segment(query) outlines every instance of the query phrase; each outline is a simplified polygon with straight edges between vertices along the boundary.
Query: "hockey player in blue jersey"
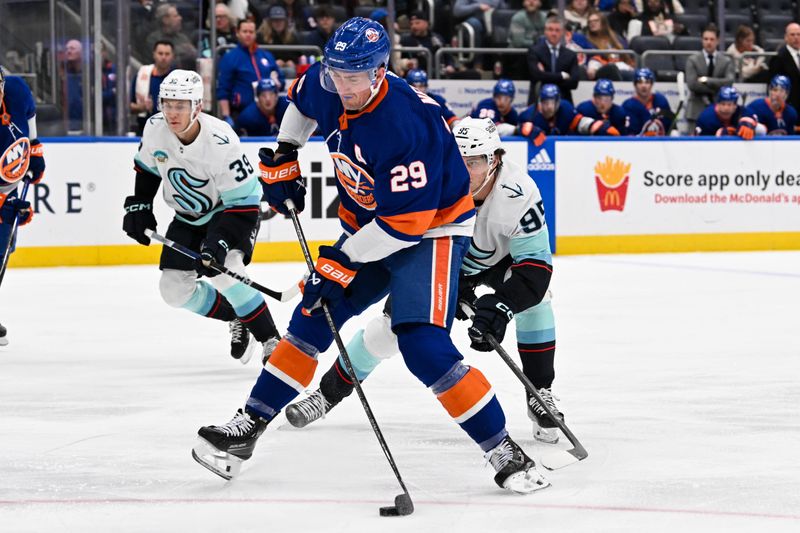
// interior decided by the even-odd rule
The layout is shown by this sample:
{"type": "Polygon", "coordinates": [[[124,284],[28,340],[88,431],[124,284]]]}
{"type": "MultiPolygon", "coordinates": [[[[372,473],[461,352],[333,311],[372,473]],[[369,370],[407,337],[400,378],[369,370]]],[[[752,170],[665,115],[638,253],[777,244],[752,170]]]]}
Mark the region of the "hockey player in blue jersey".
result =
{"type": "Polygon", "coordinates": [[[738,104],[739,97],[738,92],[733,86],[723,86],[719,90],[716,103],[709,105],[698,117],[696,122],[695,135],[700,136],[730,136],[737,135],[746,140],[752,139],[755,133],[756,120],[743,114],[744,108],[738,104]]]}
{"type": "Polygon", "coordinates": [[[288,99],[284,96],[279,96],[279,87],[272,79],[261,79],[256,85],[256,100],[247,105],[237,118],[234,129],[240,134],[248,136],[272,136],[278,133],[283,116],[289,105],[288,99]]]}
{"type": "MultiPolygon", "coordinates": [[[[319,127],[334,161],[340,202],[339,214],[344,233],[334,246],[320,246],[317,263],[306,282],[302,302],[295,310],[286,334],[267,362],[246,402],[229,423],[201,428],[192,456],[205,467],[228,480],[237,474],[243,460],[250,459],[257,439],[285,406],[310,384],[316,369],[318,355],[330,346],[333,336],[319,308],[321,300],[327,302],[337,326],[392,294],[392,328],[407,367],[437,398],[459,426],[477,443],[496,470],[495,483],[512,492],[529,493],[549,486],[532,461],[507,434],[504,413],[488,381],[477,368],[466,366],[449,336],[457,302],[458,268],[469,246],[476,216],[468,176],[453,136],[443,122],[438,104],[386,70],[390,49],[389,38],[380,23],[356,17],[343,24],[326,44],[322,61],[309,68],[290,88],[291,105],[282,125],[276,153],[264,148],[260,155],[265,194],[272,208],[287,213],[286,199],[303,208],[304,192],[297,156],[313,129],[319,127]]],[[[509,310],[499,306],[486,310],[487,316],[505,315],[509,310]]]]}
{"type": "Polygon", "coordinates": [[[501,79],[494,85],[492,98],[487,98],[478,102],[471,112],[469,116],[473,118],[489,118],[496,124],[501,135],[509,135],[513,134],[515,127],[518,123],[518,113],[512,106],[516,91],[513,81],[505,79],[501,79]]]}
{"type": "Polygon", "coordinates": [[[441,109],[443,117],[452,130],[454,124],[458,122],[459,118],[450,108],[447,104],[445,98],[436,93],[428,92],[428,78],[426,72],[420,69],[411,69],[406,76],[406,81],[413,87],[423,92],[436,101],[439,105],[441,109]]]}
{"type": "MultiPolygon", "coordinates": [[[[480,309],[493,308],[500,302],[514,312],[518,348],[524,372],[554,412],[558,412],[551,388],[554,379],[555,329],[548,288],[552,270],[552,261],[541,196],[537,187],[525,170],[506,160],[499,135],[489,119],[474,119],[470,117],[460,122],[454,136],[470,175],[470,189],[478,211],[475,231],[460,273],[458,300],[480,309]],[[475,290],[480,284],[494,289],[493,294],[476,298],[475,290]]],[[[338,357],[320,381],[320,387],[303,400],[286,408],[286,417],[294,427],[303,427],[324,416],[354,390],[354,384],[344,364],[338,357]]],[[[362,381],[385,359],[392,357],[398,352],[396,339],[390,328],[390,305],[384,314],[371,320],[365,328],[357,332],[347,347],[357,378],[362,381]]],[[[557,443],[558,435],[553,422],[537,402],[528,399],[529,414],[535,423],[534,436],[538,441],[557,443]]],[[[507,314],[491,324],[494,337],[502,342],[506,327],[507,314]]],[[[472,345],[478,351],[491,351],[491,346],[479,339],[472,345]]],[[[487,327],[478,316],[475,328],[487,327]]],[[[466,314],[457,312],[456,318],[467,319],[466,314]]]]}
{"type": "Polygon", "coordinates": [[[593,99],[582,102],[577,107],[577,112],[586,117],[598,120],[607,120],[615,127],[619,134],[624,136],[629,134],[630,118],[625,110],[620,106],[613,103],[615,92],[614,84],[610,80],[604,79],[599,79],[595,84],[593,91],[593,99]]]}
{"type": "Polygon", "coordinates": [[[635,95],[624,101],[622,106],[630,118],[629,132],[633,135],[644,136],[664,136],[669,129],[673,119],[673,115],[669,103],[663,94],[654,91],[655,75],[649,68],[639,68],[634,73],[634,81],[635,95]]]}
{"type": "MultiPolygon", "coordinates": [[[[19,198],[18,188],[22,180],[29,174],[31,183],[38,183],[42,179],[45,168],[42,143],[37,139],[36,110],[31,91],[21,77],[7,75],[0,66],[0,155],[0,223],[0,254],[4,253],[9,244],[14,220],[18,218],[18,227],[29,223],[34,215],[30,202],[19,198]]],[[[0,346],[8,343],[6,328],[0,325],[0,346]]],[[[15,250],[15,237],[9,248],[9,254],[15,250]]]]}
{"type": "Polygon", "coordinates": [[[539,95],[539,103],[531,106],[521,113],[519,119],[518,133],[530,139],[536,146],[540,146],[548,135],[556,136],[575,135],[619,136],[619,131],[607,120],[597,120],[584,116],[577,112],[570,102],[561,99],[559,88],[553,84],[544,84],[540,90],[539,95]]]}
{"type": "Polygon", "coordinates": [[[757,121],[756,133],[760,135],[794,135],[798,134],[797,125],[798,117],[796,109],[786,101],[791,90],[791,83],[788,77],[783,75],[775,75],[770,82],[768,96],[757,100],[746,106],[744,114],[753,118],[757,121]]]}

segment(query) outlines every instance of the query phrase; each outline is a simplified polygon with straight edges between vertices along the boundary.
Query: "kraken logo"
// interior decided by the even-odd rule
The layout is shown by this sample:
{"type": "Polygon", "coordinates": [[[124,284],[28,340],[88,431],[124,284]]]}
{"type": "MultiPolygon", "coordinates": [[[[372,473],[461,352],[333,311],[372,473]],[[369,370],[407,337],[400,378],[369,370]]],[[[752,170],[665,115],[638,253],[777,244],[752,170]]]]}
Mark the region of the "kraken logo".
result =
{"type": "Polygon", "coordinates": [[[169,181],[178,194],[173,195],[174,201],[184,209],[197,213],[204,213],[210,211],[213,206],[210,198],[198,190],[207,184],[209,180],[201,180],[189,175],[185,169],[181,168],[170,168],[167,175],[169,181]]]}

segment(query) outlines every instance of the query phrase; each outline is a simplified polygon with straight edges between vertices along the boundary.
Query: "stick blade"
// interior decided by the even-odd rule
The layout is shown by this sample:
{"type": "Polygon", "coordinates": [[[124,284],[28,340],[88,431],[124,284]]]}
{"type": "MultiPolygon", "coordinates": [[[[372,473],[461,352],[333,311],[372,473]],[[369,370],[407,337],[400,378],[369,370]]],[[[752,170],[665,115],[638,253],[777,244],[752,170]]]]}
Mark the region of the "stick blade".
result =
{"type": "Polygon", "coordinates": [[[379,511],[380,516],[384,517],[395,516],[406,516],[412,514],[414,511],[414,506],[409,494],[403,493],[395,497],[395,506],[381,507],[379,511]]]}
{"type": "Polygon", "coordinates": [[[574,449],[564,450],[558,449],[545,451],[540,456],[540,461],[543,467],[550,471],[557,470],[578,462],[589,456],[583,449],[574,449]]]}

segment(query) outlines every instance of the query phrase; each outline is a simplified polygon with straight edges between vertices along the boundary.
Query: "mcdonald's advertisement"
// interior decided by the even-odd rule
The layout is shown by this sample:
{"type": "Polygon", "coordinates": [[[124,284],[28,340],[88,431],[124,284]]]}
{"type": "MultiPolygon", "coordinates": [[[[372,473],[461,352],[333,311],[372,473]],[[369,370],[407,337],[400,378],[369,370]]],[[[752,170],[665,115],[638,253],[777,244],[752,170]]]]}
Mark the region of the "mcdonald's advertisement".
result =
{"type": "Polygon", "coordinates": [[[652,251],[681,251],[730,249],[800,249],[800,164],[796,156],[800,148],[800,140],[702,140],[653,142],[649,140],[587,141],[557,141],[555,149],[556,230],[557,250],[561,253],[652,251]]]}

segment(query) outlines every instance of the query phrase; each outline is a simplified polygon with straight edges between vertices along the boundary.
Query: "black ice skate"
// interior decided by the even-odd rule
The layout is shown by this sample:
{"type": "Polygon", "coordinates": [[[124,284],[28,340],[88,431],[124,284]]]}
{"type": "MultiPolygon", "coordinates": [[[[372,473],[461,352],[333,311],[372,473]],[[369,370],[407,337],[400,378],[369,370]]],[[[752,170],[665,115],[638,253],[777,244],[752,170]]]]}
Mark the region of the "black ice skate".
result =
{"type": "Polygon", "coordinates": [[[246,364],[250,359],[255,348],[256,343],[254,339],[242,322],[237,318],[229,322],[229,328],[231,335],[231,356],[235,359],[239,360],[242,364],[246,364]]]}
{"type": "Polygon", "coordinates": [[[7,330],[1,323],[0,326],[0,346],[4,346],[8,344],[7,334],[7,330]]]}
{"type": "Polygon", "coordinates": [[[539,473],[533,460],[528,457],[524,452],[510,437],[506,436],[500,444],[485,454],[486,459],[494,468],[496,473],[494,480],[500,487],[518,494],[527,494],[549,487],[550,483],[539,473]]]}
{"type": "MultiPolygon", "coordinates": [[[[550,444],[554,444],[558,442],[559,438],[558,427],[555,421],[549,416],[545,410],[533,396],[528,395],[528,416],[534,423],[534,438],[539,441],[550,444]]],[[[537,391],[544,401],[549,409],[563,422],[565,416],[560,412],[555,403],[556,399],[550,388],[541,388],[537,391]]]]}
{"type": "Polygon", "coordinates": [[[231,421],[221,426],[204,426],[198,431],[199,439],[192,451],[192,455],[195,460],[206,468],[228,481],[238,475],[243,462],[251,457],[257,441],[268,425],[268,421],[256,416],[252,416],[240,408],[231,421]]]}
{"type": "Polygon", "coordinates": [[[310,395],[304,399],[286,407],[286,416],[290,424],[297,428],[302,428],[315,421],[325,416],[338,402],[334,403],[330,403],[322,393],[319,388],[310,395]]]}

